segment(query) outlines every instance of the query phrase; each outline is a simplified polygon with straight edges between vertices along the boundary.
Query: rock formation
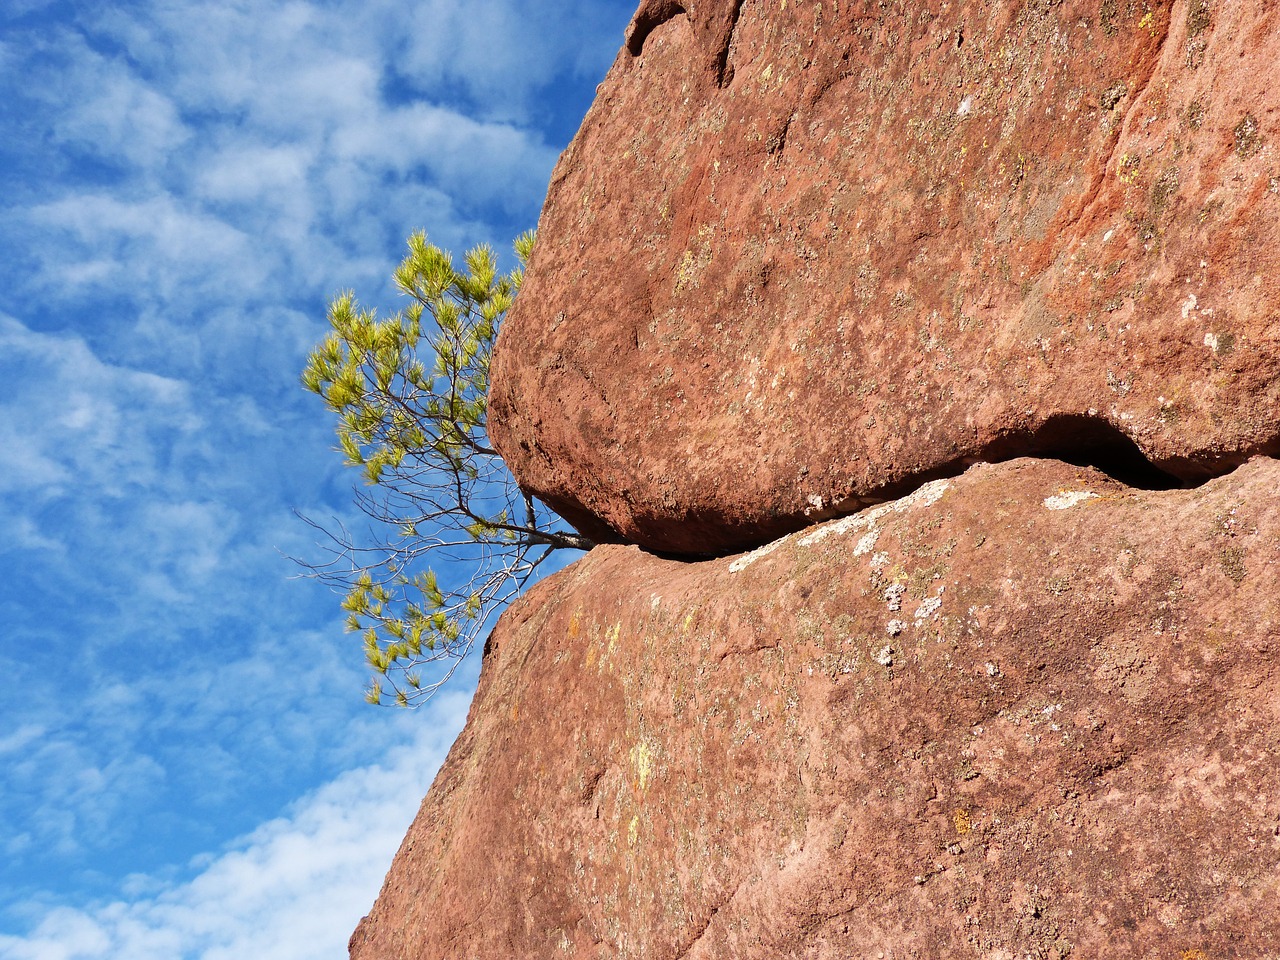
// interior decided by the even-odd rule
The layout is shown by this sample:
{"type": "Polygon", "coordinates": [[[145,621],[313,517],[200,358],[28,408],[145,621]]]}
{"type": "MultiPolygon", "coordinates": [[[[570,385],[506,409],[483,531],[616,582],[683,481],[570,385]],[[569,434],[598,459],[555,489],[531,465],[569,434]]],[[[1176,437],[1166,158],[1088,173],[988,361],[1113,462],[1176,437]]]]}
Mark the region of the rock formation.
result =
{"type": "Polygon", "coordinates": [[[491,433],[521,482],[606,545],[532,589],[494,627],[470,719],[428,795],[373,908],[350,940],[352,960],[1015,959],[1280,957],[1280,496],[1280,326],[1280,3],[1233,0],[878,0],[644,0],[609,77],[553,180],[528,277],[494,354],[491,433]]]}
{"type": "Polygon", "coordinates": [[[927,485],[908,498],[792,535],[749,554],[693,564],[656,558],[633,547],[604,547],[537,587],[508,611],[492,638],[471,716],[398,855],[378,904],[351,939],[354,960],[509,958],[946,958],[1267,957],[1280,939],[1280,461],[1258,460],[1195,491],[1142,492],[1053,460],[1016,460],[927,485]]]}
{"type": "Polygon", "coordinates": [[[1083,458],[1101,446],[1134,456],[1133,444],[1171,478],[1204,480],[1254,454],[1280,451],[1280,83],[1280,11],[1274,3],[1112,0],[917,3],[708,0],[645,0],[588,117],[553,178],[525,291],[507,321],[494,357],[493,438],[524,483],[585,530],[667,552],[711,554],[758,544],[790,529],[907,491],[923,476],[955,473],[967,463],[1033,452],[1083,458]]]}

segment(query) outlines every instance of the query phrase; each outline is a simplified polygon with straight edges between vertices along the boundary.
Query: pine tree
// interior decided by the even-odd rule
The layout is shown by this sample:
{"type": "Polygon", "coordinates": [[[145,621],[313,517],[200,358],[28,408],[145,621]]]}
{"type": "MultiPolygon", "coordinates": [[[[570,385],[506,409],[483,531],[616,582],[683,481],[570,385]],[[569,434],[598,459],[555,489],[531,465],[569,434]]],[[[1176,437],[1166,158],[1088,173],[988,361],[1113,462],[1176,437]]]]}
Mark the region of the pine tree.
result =
{"type": "Polygon", "coordinates": [[[446,682],[497,612],[516,596],[552,552],[562,549],[587,550],[593,545],[520,488],[488,439],[486,428],[490,357],[500,324],[517,293],[535,236],[527,232],[514,242],[519,265],[511,274],[499,275],[494,251],[483,244],[466,253],[463,270],[419,231],[408,239],[409,252],[394,274],[395,285],[411,299],[407,308],[383,319],[360,306],[350,291],[333,298],[327,314],[333,331],[311,352],[301,379],[337,416],[338,444],[347,464],[362,469],[366,488],[355,492],[358,507],[372,521],[368,539],[358,542],[344,526],[334,530],[311,523],[326,535],[327,560],[306,566],[316,577],[343,588],[348,630],[362,635],[366,658],[375,672],[366,699],[381,704],[390,691],[397,705],[420,703],[446,682]]]}

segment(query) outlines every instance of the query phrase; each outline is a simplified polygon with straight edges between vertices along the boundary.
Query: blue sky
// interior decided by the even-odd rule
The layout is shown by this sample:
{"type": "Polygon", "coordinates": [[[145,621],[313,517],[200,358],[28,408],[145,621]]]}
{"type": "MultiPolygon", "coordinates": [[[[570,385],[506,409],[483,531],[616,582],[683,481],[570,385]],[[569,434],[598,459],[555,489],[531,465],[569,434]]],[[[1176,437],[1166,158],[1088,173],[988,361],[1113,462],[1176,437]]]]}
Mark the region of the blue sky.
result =
{"type": "Polygon", "coordinates": [[[420,0],[63,2],[8,0],[0,7],[0,677],[0,958],[7,960],[242,958],[293,960],[346,957],[346,938],[371,903],[405,828],[465,716],[476,665],[422,711],[377,710],[362,704],[365,670],[356,640],[343,634],[336,598],[283,557],[312,553],[312,535],[291,510],[326,519],[349,511],[351,477],[340,467],[327,414],[297,383],[305,353],[323,335],[326,298],[350,286],[367,302],[394,306],[389,276],[414,228],[455,252],[485,240],[501,248],[535,221],[551,170],[621,43],[634,0],[420,0]]]}

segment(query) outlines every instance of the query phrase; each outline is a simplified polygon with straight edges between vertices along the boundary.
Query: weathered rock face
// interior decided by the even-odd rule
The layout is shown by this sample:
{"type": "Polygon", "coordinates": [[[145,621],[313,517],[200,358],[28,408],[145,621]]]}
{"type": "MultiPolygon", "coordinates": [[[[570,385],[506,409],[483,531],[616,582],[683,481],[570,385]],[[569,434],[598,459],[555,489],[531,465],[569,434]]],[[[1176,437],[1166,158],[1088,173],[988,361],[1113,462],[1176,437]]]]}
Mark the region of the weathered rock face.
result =
{"type": "Polygon", "coordinates": [[[354,960],[450,958],[1110,957],[1191,958],[1271,956],[1280,934],[1280,462],[1260,459],[1195,491],[1137,492],[1094,472],[1040,459],[982,466],[895,502],[791,536],[739,558],[680,564],[627,547],[601,547],[509,609],[493,636],[471,718],[409,833],[375,908],[351,940],[354,960]]]}
{"type": "Polygon", "coordinates": [[[1099,447],[1141,452],[1177,478],[1201,479],[1280,444],[1280,5],[1273,2],[1094,0],[916,3],[719,0],[646,0],[582,130],[556,170],[525,288],[503,330],[495,358],[490,420],[494,439],[522,482],[588,532],[678,553],[714,553],[754,544],[972,462],[1039,452],[1087,457],[1099,447]]]}
{"type": "Polygon", "coordinates": [[[676,554],[713,554],[773,540],[741,557],[682,563],[623,546],[602,546],[519,601],[494,629],[471,719],[425,801],[372,912],[351,939],[353,960],[500,958],[982,958],[1147,957],[1172,960],[1271,956],[1280,932],[1280,461],[1250,455],[1280,452],[1280,3],[1230,0],[929,0],[916,4],[844,0],[644,0],[588,120],[555,174],[528,277],[495,352],[489,427],[520,481],[588,533],[676,554]],[[1153,489],[1217,476],[1198,489],[1153,489]]]}

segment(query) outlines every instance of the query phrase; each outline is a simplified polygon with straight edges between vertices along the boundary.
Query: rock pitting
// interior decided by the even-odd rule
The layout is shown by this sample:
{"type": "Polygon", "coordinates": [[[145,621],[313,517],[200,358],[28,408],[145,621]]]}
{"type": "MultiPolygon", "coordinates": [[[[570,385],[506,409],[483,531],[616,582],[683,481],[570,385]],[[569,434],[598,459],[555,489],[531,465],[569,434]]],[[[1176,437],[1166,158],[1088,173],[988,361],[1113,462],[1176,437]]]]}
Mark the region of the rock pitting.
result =
{"type": "Polygon", "coordinates": [[[1055,417],[1086,418],[1134,443],[1163,472],[1198,483],[1280,443],[1280,162],[1274,145],[1280,122],[1280,12],[1274,3],[1154,2],[755,2],[642,3],[624,48],[553,179],[524,293],[506,322],[496,351],[491,406],[494,439],[523,483],[586,531],[672,553],[721,554],[909,490],[921,477],[1028,452],[1072,453],[1047,425],[1055,417]]]}

